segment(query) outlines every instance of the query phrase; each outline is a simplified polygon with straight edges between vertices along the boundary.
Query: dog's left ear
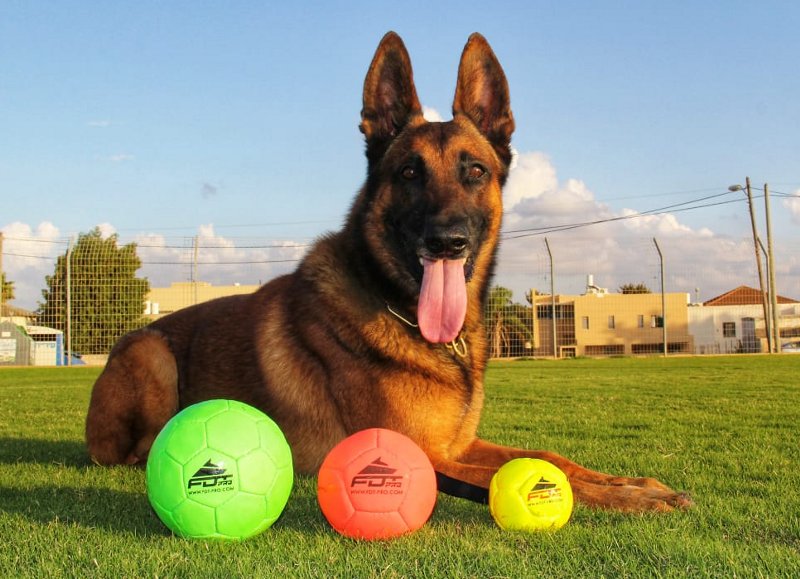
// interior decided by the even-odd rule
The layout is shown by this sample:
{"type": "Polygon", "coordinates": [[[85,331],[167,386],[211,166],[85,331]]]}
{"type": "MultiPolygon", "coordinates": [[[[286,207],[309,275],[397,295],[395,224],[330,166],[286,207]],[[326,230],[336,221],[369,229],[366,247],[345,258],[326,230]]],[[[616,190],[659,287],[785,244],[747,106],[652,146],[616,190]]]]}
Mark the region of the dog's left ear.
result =
{"type": "Polygon", "coordinates": [[[399,36],[393,32],[389,32],[382,39],[376,51],[365,80],[364,86],[360,130],[365,135],[367,146],[367,156],[370,164],[382,156],[389,144],[415,115],[423,115],[414,84],[410,58],[404,44],[399,36]]]}
{"type": "Polygon", "coordinates": [[[473,33],[468,40],[461,57],[459,68],[456,92],[453,107],[453,116],[462,115],[467,116],[489,140],[504,163],[508,165],[511,160],[510,141],[515,125],[510,105],[509,89],[505,74],[497,58],[485,38],[477,33],[473,33]]]}

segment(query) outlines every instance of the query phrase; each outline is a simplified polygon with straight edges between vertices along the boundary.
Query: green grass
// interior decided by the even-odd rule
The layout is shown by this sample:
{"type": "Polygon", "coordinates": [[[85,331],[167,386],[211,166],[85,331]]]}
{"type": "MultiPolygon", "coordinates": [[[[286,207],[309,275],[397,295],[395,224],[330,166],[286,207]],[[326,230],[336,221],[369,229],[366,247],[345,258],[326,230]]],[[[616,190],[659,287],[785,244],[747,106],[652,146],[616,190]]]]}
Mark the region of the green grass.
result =
{"type": "Polygon", "coordinates": [[[429,524],[415,534],[389,542],[363,543],[343,538],[330,530],[316,505],[314,479],[300,476],[283,517],[266,533],[242,543],[187,541],[169,535],[148,506],[142,469],[94,467],[87,462],[82,440],[83,421],[91,385],[99,369],[2,369],[0,377],[0,575],[19,577],[274,577],[691,577],[800,577],[800,356],[740,356],[736,357],[617,359],[494,363],[487,376],[487,401],[480,435],[505,444],[551,449],[593,468],[621,474],[654,476],[693,495],[697,505],[689,511],[662,515],[626,515],[577,507],[569,524],[556,533],[506,533],[495,526],[486,507],[441,495],[429,524]]]}

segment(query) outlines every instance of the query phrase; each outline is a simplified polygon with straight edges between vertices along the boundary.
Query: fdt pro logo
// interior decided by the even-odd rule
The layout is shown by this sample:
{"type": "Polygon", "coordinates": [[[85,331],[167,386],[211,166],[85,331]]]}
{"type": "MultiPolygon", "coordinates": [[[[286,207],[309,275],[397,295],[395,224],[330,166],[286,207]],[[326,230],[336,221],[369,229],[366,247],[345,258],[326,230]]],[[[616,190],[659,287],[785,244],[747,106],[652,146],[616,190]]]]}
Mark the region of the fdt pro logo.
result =
{"type": "Polygon", "coordinates": [[[557,484],[549,481],[542,476],[539,481],[532,487],[528,493],[527,498],[527,503],[536,502],[554,502],[562,499],[561,489],[557,484]]]}
{"type": "Polygon", "coordinates": [[[383,493],[392,494],[402,492],[401,489],[404,477],[400,474],[395,474],[398,470],[390,466],[379,457],[365,467],[351,479],[351,489],[355,492],[383,493]],[[361,487],[361,491],[356,490],[361,487]]]}
{"type": "Polygon", "coordinates": [[[228,474],[222,462],[216,464],[209,459],[189,480],[187,484],[188,493],[191,494],[232,490],[233,486],[233,474],[228,474]]]}

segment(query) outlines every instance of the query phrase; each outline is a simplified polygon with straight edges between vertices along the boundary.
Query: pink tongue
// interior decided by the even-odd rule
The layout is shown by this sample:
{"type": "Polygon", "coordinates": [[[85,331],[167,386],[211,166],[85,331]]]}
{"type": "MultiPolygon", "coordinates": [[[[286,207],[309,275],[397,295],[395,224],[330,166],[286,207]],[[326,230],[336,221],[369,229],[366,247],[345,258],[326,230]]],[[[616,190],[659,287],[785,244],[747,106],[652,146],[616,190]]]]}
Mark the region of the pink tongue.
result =
{"type": "Polygon", "coordinates": [[[424,272],[418,305],[418,323],[423,337],[430,342],[445,343],[455,340],[462,328],[466,313],[467,301],[464,268],[465,260],[438,260],[434,261],[424,260],[424,272]]]}

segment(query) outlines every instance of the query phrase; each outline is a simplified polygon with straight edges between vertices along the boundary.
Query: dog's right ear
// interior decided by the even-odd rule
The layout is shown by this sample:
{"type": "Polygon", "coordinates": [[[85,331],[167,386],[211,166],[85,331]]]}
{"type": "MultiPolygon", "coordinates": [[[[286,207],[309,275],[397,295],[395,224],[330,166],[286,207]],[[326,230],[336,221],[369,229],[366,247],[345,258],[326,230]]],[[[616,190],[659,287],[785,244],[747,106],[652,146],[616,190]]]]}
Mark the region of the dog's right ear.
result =
{"type": "Polygon", "coordinates": [[[364,86],[360,130],[365,136],[367,147],[367,157],[370,164],[382,156],[390,143],[414,116],[423,114],[416,92],[409,55],[400,37],[395,32],[388,32],[381,41],[374,56],[365,80],[364,86]]]}

